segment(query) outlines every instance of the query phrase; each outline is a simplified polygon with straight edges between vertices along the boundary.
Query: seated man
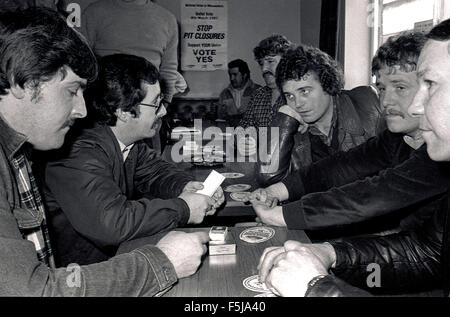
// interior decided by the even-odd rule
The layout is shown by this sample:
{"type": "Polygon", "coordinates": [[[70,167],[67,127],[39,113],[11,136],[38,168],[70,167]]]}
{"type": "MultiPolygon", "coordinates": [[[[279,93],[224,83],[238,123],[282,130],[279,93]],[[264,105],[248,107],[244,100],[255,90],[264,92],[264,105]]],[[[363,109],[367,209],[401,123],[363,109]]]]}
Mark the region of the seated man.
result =
{"type": "Polygon", "coordinates": [[[342,72],[335,61],[327,54],[316,48],[301,45],[294,49],[288,50],[280,62],[277,69],[277,84],[287,101],[287,105],[281,107],[272,120],[271,127],[279,128],[279,136],[269,137],[272,149],[276,149],[268,158],[259,162],[259,183],[265,186],[273,184],[285,177],[289,172],[307,167],[312,163],[340,151],[347,151],[352,148],[363,143],[383,130],[386,126],[381,118],[381,111],[377,95],[372,87],[358,87],[349,91],[343,90],[343,77],[342,72]]]}
{"type": "Polygon", "coordinates": [[[388,129],[378,136],[347,152],[340,152],[313,164],[308,169],[295,171],[281,182],[270,186],[265,190],[255,191],[255,198],[270,196],[282,201],[289,199],[292,202],[272,208],[255,203],[253,208],[263,222],[271,225],[286,226],[291,229],[331,229],[355,223],[359,223],[353,227],[358,231],[351,234],[365,233],[365,230],[375,232],[396,229],[400,220],[403,228],[415,227],[431,215],[438,203],[437,198],[443,196],[447,190],[448,181],[442,175],[438,164],[430,159],[423,144],[418,118],[409,116],[407,111],[419,87],[417,82],[416,69],[417,60],[425,41],[425,36],[420,33],[407,33],[390,39],[380,47],[373,60],[372,69],[377,81],[381,104],[384,109],[388,129]],[[369,221],[366,227],[362,226],[362,222],[369,221]],[[373,219],[382,215],[386,217],[373,219]]]}
{"type": "Polygon", "coordinates": [[[281,35],[272,35],[259,43],[253,50],[254,56],[260,67],[266,86],[260,88],[255,91],[239,124],[243,128],[253,127],[257,128],[270,126],[273,116],[284,103],[284,99],[281,95],[276,83],[275,74],[277,66],[282,56],[293,44],[285,37],[281,35]]]}
{"type": "Polygon", "coordinates": [[[228,63],[228,72],[230,81],[230,85],[221,92],[218,103],[217,116],[219,119],[223,119],[233,126],[238,124],[246,110],[251,96],[255,90],[261,87],[253,82],[250,77],[250,71],[247,63],[241,59],[237,59],[228,63]]]}
{"type": "MultiPolygon", "coordinates": [[[[259,267],[260,280],[284,296],[364,296],[371,295],[364,290],[378,291],[376,293],[401,292],[411,292],[419,290],[442,288],[444,296],[448,297],[450,283],[450,254],[449,225],[450,205],[446,202],[434,214],[432,219],[423,226],[414,231],[407,231],[383,237],[365,237],[348,239],[338,242],[319,244],[301,244],[289,240],[282,248],[267,250],[261,260],[259,267]],[[378,278],[368,278],[371,273],[378,274],[378,278]],[[335,275],[329,275],[330,269],[335,275]]],[[[413,103],[409,109],[410,115],[420,115],[420,125],[430,158],[437,161],[450,161],[450,20],[446,20],[432,29],[418,62],[419,87],[413,103]]],[[[440,163],[441,171],[450,180],[448,163],[440,163]]]]}
{"type": "Polygon", "coordinates": [[[152,296],[165,291],[179,279],[193,274],[200,264],[208,237],[200,232],[189,234],[181,232],[171,232],[161,239],[156,246],[147,245],[130,252],[90,266],[74,266],[56,269],[54,264],[51,241],[47,229],[46,214],[30,162],[32,148],[43,151],[61,147],[67,132],[74,121],[87,115],[82,91],[89,79],[95,78],[97,65],[93,53],[83,39],[55,12],[43,9],[31,9],[24,11],[1,14],[0,19],[0,139],[0,266],[1,275],[0,296],[152,296]]]}
{"type": "Polygon", "coordinates": [[[56,239],[55,250],[57,265],[66,265],[70,263],[89,264],[105,260],[114,255],[119,245],[125,241],[151,235],[189,224],[200,224],[206,215],[211,215],[224,200],[222,189],[218,190],[215,201],[209,197],[194,193],[204,185],[192,181],[193,177],[179,170],[173,165],[162,160],[142,140],[157,133],[161,118],[167,113],[163,104],[158,80],[159,74],[156,68],[142,57],[120,54],[101,58],[98,80],[88,92],[92,99],[92,118],[95,122],[93,127],[82,130],[73,142],[68,142],[67,150],[48,162],[45,172],[46,194],[51,232],[56,239]]]}

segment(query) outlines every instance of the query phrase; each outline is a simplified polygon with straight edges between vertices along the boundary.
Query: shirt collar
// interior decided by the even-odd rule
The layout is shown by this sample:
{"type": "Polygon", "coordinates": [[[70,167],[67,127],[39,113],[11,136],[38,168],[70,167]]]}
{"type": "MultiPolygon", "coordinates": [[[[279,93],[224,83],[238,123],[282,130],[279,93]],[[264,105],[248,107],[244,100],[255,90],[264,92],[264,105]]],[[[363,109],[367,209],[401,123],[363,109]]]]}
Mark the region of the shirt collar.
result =
{"type": "Polygon", "coordinates": [[[8,125],[2,116],[0,114],[0,143],[4,149],[5,153],[10,161],[14,156],[22,147],[27,141],[28,137],[23,134],[16,131],[8,125]]]}
{"type": "Polygon", "coordinates": [[[315,126],[314,124],[309,126],[311,134],[319,136],[324,142],[325,144],[330,145],[332,140],[333,134],[337,121],[337,108],[333,97],[333,113],[331,119],[330,130],[328,134],[329,135],[326,135],[315,126]]]}
{"type": "Polygon", "coordinates": [[[134,143],[131,144],[127,146],[120,141],[120,140],[116,138],[119,144],[120,148],[121,151],[123,156],[123,160],[125,161],[130,151],[134,145],[134,143]]]}
{"type": "Polygon", "coordinates": [[[414,138],[407,135],[404,136],[403,139],[406,144],[415,150],[419,149],[425,142],[422,136],[422,134],[419,134],[418,136],[414,138]]]}

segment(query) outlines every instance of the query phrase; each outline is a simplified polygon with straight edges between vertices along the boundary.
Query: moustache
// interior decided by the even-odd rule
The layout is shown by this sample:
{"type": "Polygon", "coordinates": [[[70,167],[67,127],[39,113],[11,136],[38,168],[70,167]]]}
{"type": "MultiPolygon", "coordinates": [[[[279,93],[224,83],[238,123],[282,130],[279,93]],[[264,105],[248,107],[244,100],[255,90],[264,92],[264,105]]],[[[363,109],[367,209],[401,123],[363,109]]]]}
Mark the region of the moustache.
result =
{"type": "Polygon", "coordinates": [[[270,75],[274,76],[276,75],[271,72],[271,71],[267,71],[263,73],[263,77],[267,75],[270,75]]]}
{"type": "Polygon", "coordinates": [[[406,117],[404,113],[400,111],[398,111],[394,109],[385,109],[383,112],[383,116],[389,116],[387,115],[396,116],[401,116],[399,117],[404,118],[406,117]]]}

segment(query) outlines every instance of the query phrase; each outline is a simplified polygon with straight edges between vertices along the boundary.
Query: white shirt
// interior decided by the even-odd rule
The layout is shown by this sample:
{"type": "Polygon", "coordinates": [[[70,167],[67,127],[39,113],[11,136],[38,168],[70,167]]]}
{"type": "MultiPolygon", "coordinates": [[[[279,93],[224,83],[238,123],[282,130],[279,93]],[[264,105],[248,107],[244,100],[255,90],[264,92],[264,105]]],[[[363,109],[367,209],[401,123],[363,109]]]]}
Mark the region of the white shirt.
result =
{"type": "Polygon", "coordinates": [[[123,159],[124,163],[127,157],[130,152],[130,151],[134,145],[134,143],[129,145],[130,146],[125,146],[121,141],[117,139],[118,142],[121,150],[122,151],[123,159]]]}

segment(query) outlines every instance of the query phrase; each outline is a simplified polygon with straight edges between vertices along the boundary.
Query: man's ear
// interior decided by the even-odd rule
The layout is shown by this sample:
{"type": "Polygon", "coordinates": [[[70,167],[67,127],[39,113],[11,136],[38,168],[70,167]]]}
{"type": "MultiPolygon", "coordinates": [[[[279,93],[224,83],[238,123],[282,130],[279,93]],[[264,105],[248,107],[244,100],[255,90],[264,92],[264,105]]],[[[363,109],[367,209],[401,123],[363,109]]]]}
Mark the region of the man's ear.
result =
{"type": "Polygon", "coordinates": [[[129,115],[128,113],[123,111],[122,109],[118,108],[115,113],[117,117],[117,119],[123,122],[127,122],[128,120],[129,115]]]}
{"type": "Polygon", "coordinates": [[[23,99],[25,96],[26,95],[25,88],[23,88],[17,85],[13,85],[15,86],[11,86],[11,88],[9,89],[12,95],[17,99],[23,99]]]}

